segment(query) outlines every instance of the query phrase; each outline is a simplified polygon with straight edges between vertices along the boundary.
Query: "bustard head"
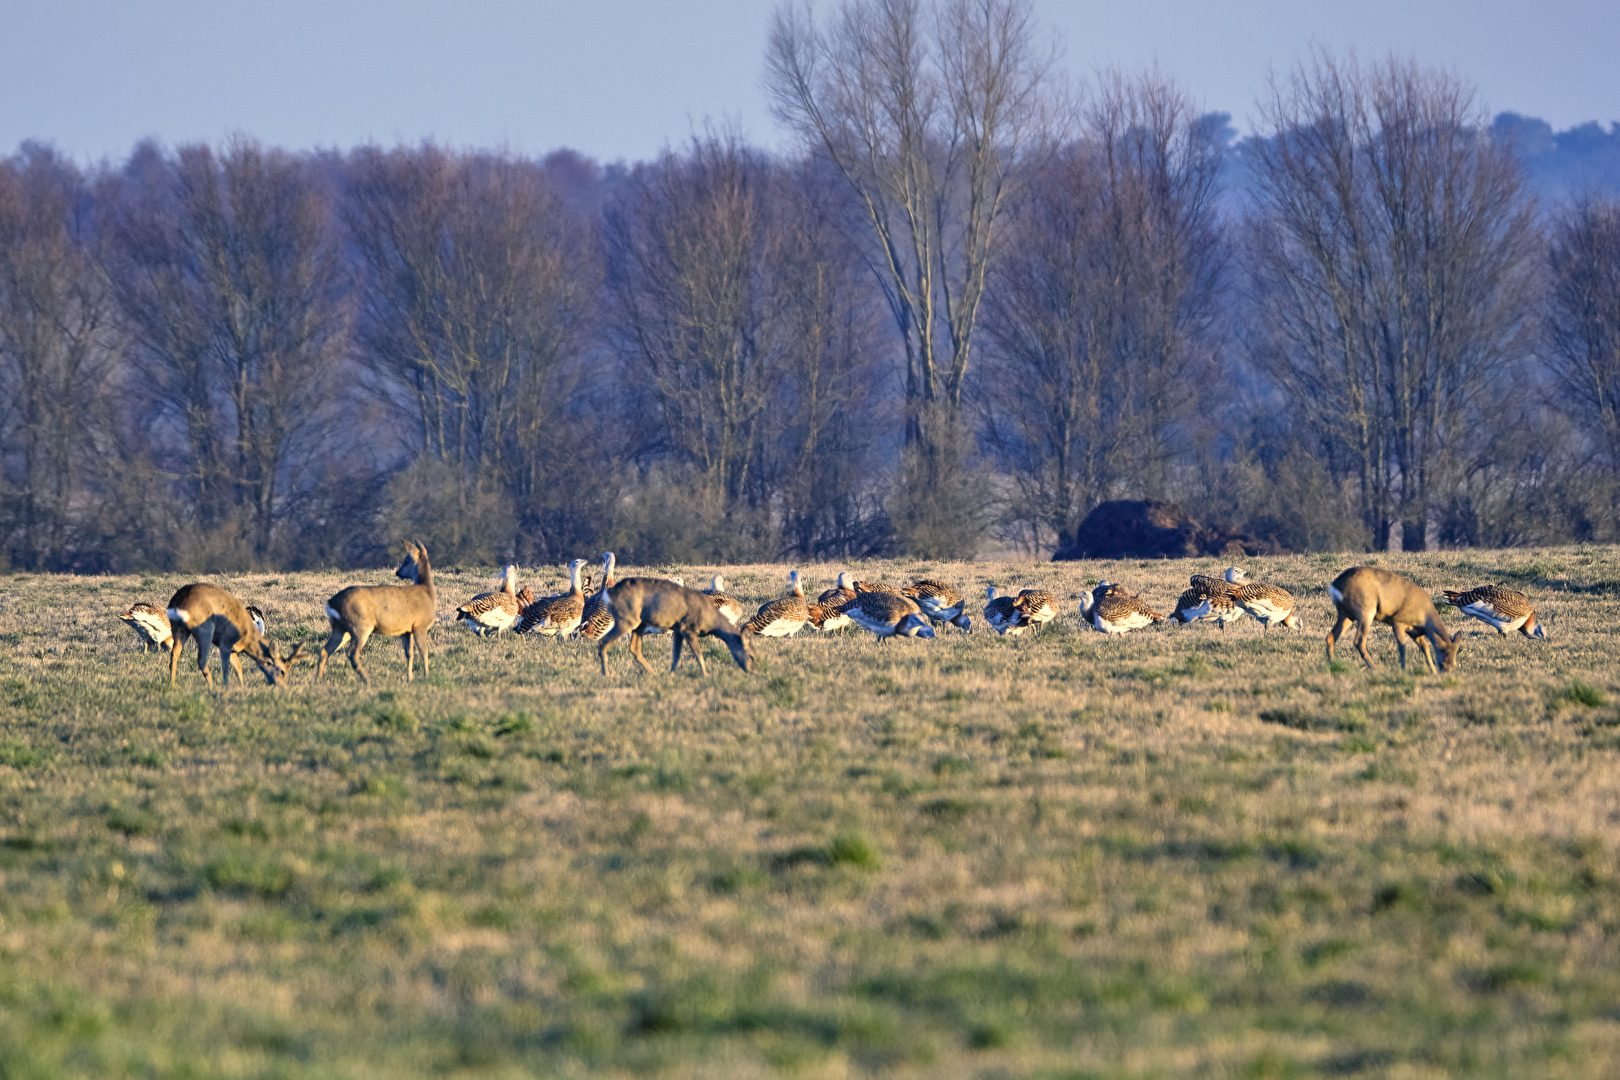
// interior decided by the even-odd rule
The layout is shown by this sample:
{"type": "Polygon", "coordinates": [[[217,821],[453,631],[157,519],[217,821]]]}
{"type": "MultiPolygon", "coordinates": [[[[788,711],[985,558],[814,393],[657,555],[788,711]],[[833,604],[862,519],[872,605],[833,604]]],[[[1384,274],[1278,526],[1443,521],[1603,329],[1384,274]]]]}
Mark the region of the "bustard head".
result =
{"type": "Polygon", "coordinates": [[[1235,566],[1227,568],[1223,576],[1227,582],[1233,584],[1242,584],[1247,582],[1248,576],[1246,572],[1242,568],[1235,566]]]}

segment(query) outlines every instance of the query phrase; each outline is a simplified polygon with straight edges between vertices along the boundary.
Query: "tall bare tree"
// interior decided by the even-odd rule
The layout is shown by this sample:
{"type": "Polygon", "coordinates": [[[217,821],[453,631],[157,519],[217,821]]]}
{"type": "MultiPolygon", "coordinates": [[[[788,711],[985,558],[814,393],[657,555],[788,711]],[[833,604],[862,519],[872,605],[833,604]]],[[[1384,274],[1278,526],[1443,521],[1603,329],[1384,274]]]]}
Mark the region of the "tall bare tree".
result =
{"type": "Polygon", "coordinates": [[[765,83],[776,115],[807,147],[833,164],[857,202],[867,253],[903,345],[905,361],[905,464],[900,517],[911,546],[943,553],[971,548],[972,503],[962,485],[962,400],[989,269],[1011,199],[1031,160],[1039,160],[1052,144],[1057,115],[1049,95],[1051,54],[1042,47],[1029,0],[846,0],[828,25],[817,25],[808,8],[787,4],[777,9],[770,36],[765,83]]]}
{"type": "Polygon", "coordinates": [[[1563,386],[1561,398],[1602,447],[1609,467],[1620,481],[1620,204],[1587,198],[1573,204],[1555,221],[1550,258],[1552,285],[1548,323],[1551,362],[1563,386]]]}
{"type": "Polygon", "coordinates": [[[199,544],[212,545],[200,558],[243,559],[266,562],[277,556],[278,529],[307,491],[308,470],[323,456],[337,371],[349,339],[349,325],[330,199],[305,159],[237,138],[219,152],[203,144],[182,147],[170,158],[147,147],[121,177],[110,178],[104,197],[114,205],[106,266],[134,343],[135,359],[154,404],[183,435],[186,448],[180,469],[199,516],[199,544]]]}
{"type": "Polygon", "coordinates": [[[87,515],[83,477],[99,396],[110,359],[105,345],[111,307],[85,246],[91,229],[85,210],[85,182],[76,169],[45,147],[29,144],[15,157],[0,161],[0,544],[0,555],[31,570],[71,568],[81,515],[87,515]]]}
{"type": "Polygon", "coordinates": [[[1535,307],[1536,229],[1519,164],[1508,149],[1491,141],[1472,91],[1456,77],[1397,60],[1368,66],[1319,53],[1273,87],[1262,108],[1263,136],[1248,145],[1254,200],[1248,252],[1252,357],[1307,428],[1326,436],[1334,473],[1356,484],[1365,525],[1380,547],[1400,522],[1408,545],[1436,542],[1435,524],[1473,455],[1489,440],[1509,370],[1529,349],[1535,307]]]}
{"type": "Polygon", "coordinates": [[[1105,78],[1084,115],[1083,135],[1045,165],[1011,224],[1007,249],[997,263],[986,307],[987,362],[981,369],[982,438],[1009,472],[1017,494],[1009,512],[1018,534],[1033,544],[1069,544],[1080,521],[1100,500],[1129,495],[1163,497],[1170,470],[1196,429],[1191,413],[1215,371],[1218,290],[1226,253],[1215,211],[1222,148],[1211,125],[1197,115],[1189,98],[1156,74],[1130,79],[1116,75],[1105,78]]]}
{"type": "Polygon", "coordinates": [[[856,270],[813,176],[778,166],[731,135],[707,134],[635,171],[606,213],[612,337],[631,368],[630,384],[645,385],[652,415],[643,450],[688,469],[690,498],[703,504],[738,544],[747,533],[761,556],[773,555],[783,546],[806,554],[856,544],[858,480],[848,469],[863,447],[852,420],[872,413],[862,398],[869,320],[854,283],[856,270]]]}
{"type": "Polygon", "coordinates": [[[361,356],[375,376],[379,393],[409,418],[398,448],[409,458],[424,455],[443,466],[433,474],[450,478],[452,500],[437,546],[452,558],[558,556],[574,541],[594,490],[576,469],[590,444],[588,419],[571,416],[583,330],[596,282],[596,262],[580,218],[566,209],[541,166],[508,155],[455,153],[430,144],[417,148],[363,148],[350,156],[345,214],[361,263],[361,356]]]}

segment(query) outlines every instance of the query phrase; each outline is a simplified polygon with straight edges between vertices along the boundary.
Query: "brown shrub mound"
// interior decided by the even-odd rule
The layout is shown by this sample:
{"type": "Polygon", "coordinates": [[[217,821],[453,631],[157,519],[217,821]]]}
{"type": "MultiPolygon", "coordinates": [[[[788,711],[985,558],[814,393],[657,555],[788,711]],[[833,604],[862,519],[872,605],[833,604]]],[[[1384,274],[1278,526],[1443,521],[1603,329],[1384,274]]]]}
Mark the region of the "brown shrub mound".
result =
{"type": "Polygon", "coordinates": [[[1250,556],[1280,554],[1284,550],[1275,542],[1198,523],[1175,503],[1141,500],[1115,500],[1099,504],[1079,525],[1074,543],[1053,553],[1053,560],[1145,558],[1174,558],[1204,556],[1250,556]]]}

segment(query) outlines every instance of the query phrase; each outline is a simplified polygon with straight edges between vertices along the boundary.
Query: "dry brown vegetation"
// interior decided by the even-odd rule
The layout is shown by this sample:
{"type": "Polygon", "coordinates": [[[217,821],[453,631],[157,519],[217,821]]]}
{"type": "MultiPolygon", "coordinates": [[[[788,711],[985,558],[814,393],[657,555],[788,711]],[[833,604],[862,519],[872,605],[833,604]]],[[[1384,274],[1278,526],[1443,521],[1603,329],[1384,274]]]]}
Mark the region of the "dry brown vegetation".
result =
{"type": "MultiPolygon", "coordinates": [[[[1038,636],[1005,641],[984,630],[881,645],[864,633],[757,642],[754,676],[725,663],[644,677],[616,655],[604,680],[589,644],[474,635],[447,623],[456,604],[486,587],[493,570],[439,569],[441,624],[431,635],[432,676],[406,687],[397,643],[372,643],[370,693],[343,668],[317,687],[307,666],[288,688],[208,693],[192,667],[171,692],[162,658],[141,654],[116,616],[132,600],[165,601],[182,578],[13,576],[0,595],[0,1076],[286,1075],[1033,1076],[1598,1076],[1620,1071],[1620,869],[1616,620],[1620,618],[1620,549],[1585,548],[1392,556],[1300,556],[1245,563],[1302,600],[1306,632],[1163,626],[1113,638],[1083,630],[1071,612],[1038,636]],[[1470,630],[1454,674],[1400,673],[1387,629],[1376,632],[1373,671],[1325,661],[1326,581],[1354,562],[1377,562],[1438,591],[1500,580],[1529,592],[1551,640],[1478,636],[1447,606],[1447,625],[1470,630]]],[[[1189,573],[1219,571],[1216,560],[1143,563],[878,563],[850,566],[864,579],[941,578],[980,596],[984,585],[1048,588],[1067,604],[1102,575],[1168,608],[1189,573]]],[[[277,646],[324,636],[323,601],[343,582],[388,580],[375,574],[242,575],[223,583],[265,611],[277,646]]],[[[786,566],[724,567],[732,593],[754,603],[779,594],[786,566]]],[[[806,572],[813,593],[841,567],[806,572]]],[[[538,592],[562,577],[529,572],[538,592]]],[[[681,567],[690,583],[716,568],[681,567]]]]}

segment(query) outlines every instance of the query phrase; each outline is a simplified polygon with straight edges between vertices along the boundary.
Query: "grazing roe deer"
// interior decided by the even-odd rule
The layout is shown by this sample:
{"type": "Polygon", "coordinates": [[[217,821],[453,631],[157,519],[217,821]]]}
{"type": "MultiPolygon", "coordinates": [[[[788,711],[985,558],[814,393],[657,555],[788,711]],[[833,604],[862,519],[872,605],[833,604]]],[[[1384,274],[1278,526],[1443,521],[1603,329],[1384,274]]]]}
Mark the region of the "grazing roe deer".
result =
{"type": "Polygon", "coordinates": [[[1342,573],[1328,588],[1339,617],[1325,639],[1328,659],[1333,659],[1336,640],[1352,622],[1358,629],[1355,645],[1369,670],[1372,665],[1365,644],[1368,629],[1374,620],[1390,625],[1399,650],[1401,669],[1406,671],[1406,652],[1414,631],[1418,631],[1417,643],[1432,672],[1437,672],[1433,650],[1443,654],[1437,671],[1446,671],[1454,666],[1458,653],[1458,642],[1442,623],[1430,597],[1408,579],[1376,567],[1354,567],[1342,573]]]}
{"type": "Polygon", "coordinates": [[[230,672],[234,670],[238,686],[244,685],[240,655],[245,655],[258,666],[270,685],[276,686],[303,652],[302,642],[290,654],[283,656],[261,635],[244,605],[224,589],[204,582],[185,585],[173,595],[166,609],[171,631],[170,654],[170,686],[175,684],[179,657],[186,639],[195,639],[198,652],[197,665],[212,689],[213,679],[207,665],[212,649],[219,648],[222,684],[229,687],[230,672]]]}
{"type": "Polygon", "coordinates": [[[323,677],[328,658],[350,640],[348,658],[354,670],[368,687],[371,683],[357,656],[373,634],[401,638],[407,662],[407,682],[411,682],[414,653],[420,653],[425,677],[428,673],[428,657],[424,635],[436,620],[436,594],[427,553],[419,543],[407,542],[405,556],[395,575],[413,583],[405,586],[349,586],[330,598],[326,607],[332,631],[321,651],[317,669],[317,682],[323,677]]]}
{"type": "Polygon", "coordinates": [[[631,636],[630,649],[635,660],[648,672],[653,671],[642,655],[642,637],[651,630],[670,630],[674,636],[672,670],[676,670],[681,659],[683,642],[698,662],[701,673],[706,674],[706,666],[697,640],[703,636],[716,636],[726,644],[735,662],[746,672],[750,671],[752,658],[747,641],[735,625],[720,612],[710,596],[667,580],[650,578],[626,578],[617,583],[608,594],[608,603],[614,619],[614,627],[601,638],[598,648],[603,675],[607,674],[606,653],[613,643],[627,635],[631,636]]]}

